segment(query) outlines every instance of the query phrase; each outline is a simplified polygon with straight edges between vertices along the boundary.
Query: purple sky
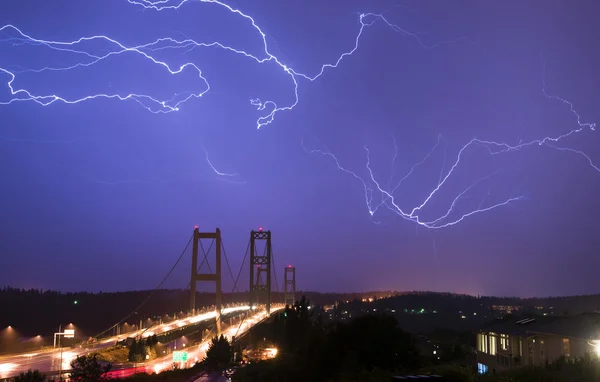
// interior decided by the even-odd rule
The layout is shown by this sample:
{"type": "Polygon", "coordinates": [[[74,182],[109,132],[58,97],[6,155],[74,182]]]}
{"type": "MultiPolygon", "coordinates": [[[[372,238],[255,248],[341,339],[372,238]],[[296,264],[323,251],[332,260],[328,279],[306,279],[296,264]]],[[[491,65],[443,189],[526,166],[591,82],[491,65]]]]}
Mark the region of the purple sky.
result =
{"type": "MultiPolygon", "coordinates": [[[[176,9],[153,10],[124,0],[58,1],[5,0],[0,8],[0,49],[0,160],[1,196],[0,285],[68,290],[104,291],[152,288],[163,278],[187,242],[195,224],[208,231],[220,226],[229,259],[237,275],[252,228],[271,229],[279,284],[286,264],[297,266],[297,288],[324,291],[355,291],[376,289],[431,290],[518,296],[600,293],[597,192],[600,188],[600,137],[585,125],[600,119],[598,1],[403,1],[343,1],[260,1],[227,3],[252,17],[265,34],[270,53],[279,59],[261,63],[222,47],[183,47],[167,42],[93,61],[121,48],[105,39],[88,40],[76,45],[41,45],[38,40],[71,42],[83,37],[104,35],[130,47],[151,43],[162,37],[225,45],[266,60],[262,37],[249,20],[219,4],[189,2],[176,9]],[[461,148],[473,138],[516,145],[568,133],[583,126],[582,130],[549,145],[534,144],[499,154],[501,146],[473,144],[463,151],[459,163],[422,209],[410,215],[449,173],[461,148]],[[132,100],[96,98],[70,104],[58,101],[46,106],[27,100],[27,93],[10,94],[11,74],[13,90],[24,89],[34,95],[56,95],[72,102],[95,94],[150,95],[132,100]],[[360,27],[360,12],[384,13],[385,20],[368,15],[356,50],[312,82],[299,75],[316,76],[323,66],[353,49],[360,27]],[[273,109],[258,110],[248,100],[274,101],[280,109],[294,104],[294,78],[298,85],[298,102],[292,109],[275,112],[273,122],[256,130],[273,109]],[[390,191],[420,160],[431,154],[395,191],[371,217],[382,196],[369,176],[365,146],[369,149],[369,168],[381,188],[390,191]],[[180,74],[173,74],[149,57],[176,70],[188,63],[180,74]],[[208,89],[197,67],[211,87],[201,98],[185,98],[208,89]],[[519,199],[487,211],[469,214],[511,199],[519,199]],[[150,111],[168,111],[178,103],[178,111],[157,114],[150,111]],[[455,200],[466,188],[446,218],[442,220],[455,200]],[[398,209],[411,216],[401,218],[398,209]]],[[[188,275],[189,252],[165,287],[186,287],[188,275]]],[[[233,284],[227,274],[225,289],[233,284]]]]}

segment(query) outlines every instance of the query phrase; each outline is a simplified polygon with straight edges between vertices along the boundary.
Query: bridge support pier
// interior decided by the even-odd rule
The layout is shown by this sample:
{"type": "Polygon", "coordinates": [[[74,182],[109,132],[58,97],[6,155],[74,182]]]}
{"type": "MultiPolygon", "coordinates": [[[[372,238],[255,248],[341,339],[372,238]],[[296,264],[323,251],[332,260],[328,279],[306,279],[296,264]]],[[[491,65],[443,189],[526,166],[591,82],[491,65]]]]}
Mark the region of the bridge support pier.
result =
{"type": "MultiPolygon", "coordinates": [[[[220,229],[217,227],[215,232],[199,232],[198,227],[195,227],[193,237],[192,267],[191,268],[190,311],[195,312],[196,293],[196,283],[199,281],[204,281],[215,282],[216,286],[216,309],[217,313],[216,322],[217,335],[221,334],[222,293],[221,276],[221,250],[222,246],[220,229]],[[215,240],[215,248],[216,258],[215,273],[198,273],[198,253],[199,241],[203,239],[211,239],[215,240]]],[[[206,257],[207,253],[204,253],[204,257],[206,257]]]]}
{"type": "Polygon", "coordinates": [[[261,296],[265,301],[267,315],[270,315],[271,299],[271,269],[272,259],[271,236],[271,231],[263,231],[262,228],[257,231],[252,230],[250,238],[250,306],[257,305],[261,296]],[[256,240],[263,240],[266,242],[264,252],[261,256],[257,253],[256,240]],[[264,273],[266,277],[263,280],[260,276],[264,273]],[[257,272],[255,281],[255,266],[257,272]]]}

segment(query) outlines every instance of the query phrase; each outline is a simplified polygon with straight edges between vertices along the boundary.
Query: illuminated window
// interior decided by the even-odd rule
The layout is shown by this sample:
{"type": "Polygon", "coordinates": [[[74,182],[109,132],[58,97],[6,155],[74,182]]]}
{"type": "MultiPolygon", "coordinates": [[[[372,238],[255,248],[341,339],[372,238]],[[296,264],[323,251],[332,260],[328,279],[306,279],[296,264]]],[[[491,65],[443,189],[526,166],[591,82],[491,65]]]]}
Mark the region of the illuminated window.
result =
{"type": "Polygon", "coordinates": [[[484,353],[488,353],[488,335],[486,334],[482,334],[481,337],[481,351],[484,353]]]}
{"type": "Polygon", "coordinates": [[[504,334],[500,334],[500,346],[502,350],[508,350],[509,346],[509,339],[508,335],[504,334]]]}
{"type": "Polygon", "coordinates": [[[478,363],[478,370],[479,374],[484,374],[488,372],[488,366],[484,365],[485,364],[478,363]]]}
{"type": "Polygon", "coordinates": [[[479,333],[477,337],[477,350],[480,352],[484,353],[488,353],[488,335],[483,333],[479,333]]]}
{"type": "Polygon", "coordinates": [[[563,355],[566,357],[570,357],[570,343],[568,338],[564,338],[562,339],[563,349],[563,355]]]}
{"type": "Polygon", "coordinates": [[[495,333],[490,333],[489,340],[489,354],[492,355],[496,355],[497,349],[497,337],[495,333]]]}

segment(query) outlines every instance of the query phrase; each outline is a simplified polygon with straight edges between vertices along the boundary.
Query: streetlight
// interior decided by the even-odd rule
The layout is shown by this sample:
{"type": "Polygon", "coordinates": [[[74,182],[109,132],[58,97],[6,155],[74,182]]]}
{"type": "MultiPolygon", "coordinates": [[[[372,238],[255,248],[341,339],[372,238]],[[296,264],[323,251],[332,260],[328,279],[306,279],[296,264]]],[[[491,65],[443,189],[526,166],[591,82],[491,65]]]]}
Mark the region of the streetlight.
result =
{"type": "MultiPolygon", "coordinates": [[[[62,373],[63,353],[63,349],[61,343],[61,336],[65,338],[74,338],[75,329],[65,329],[63,333],[62,331],[61,333],[62,325],[59,325],[59,331],[56,333],[54,333],[54,348],[56,348],[57,336],[60,349],[60,356],[59,377],[62,382],[62,373]]],[[[73,324],[69,324],[70,327],[73,324]]]]}

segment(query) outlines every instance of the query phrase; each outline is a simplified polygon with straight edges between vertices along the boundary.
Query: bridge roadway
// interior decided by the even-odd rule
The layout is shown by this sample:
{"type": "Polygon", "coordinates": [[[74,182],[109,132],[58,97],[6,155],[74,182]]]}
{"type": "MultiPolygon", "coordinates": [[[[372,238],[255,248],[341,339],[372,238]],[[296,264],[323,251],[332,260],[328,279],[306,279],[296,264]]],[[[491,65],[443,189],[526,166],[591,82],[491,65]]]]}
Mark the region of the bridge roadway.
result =
{"type": "MultiPolygon", "coordinates": [[[[62,370],[69,370],[71,361],[78,356],[94,352],[107,347],[113,346],[116,342],[126,338],[137,337],[140,333],[144,337],[164,333],[216,318],[217,312],[213,311],[153,326],[149,328],[103,339],[87,347],[62,348],[62,370]]],[[[30,369],[52,374],[60,370],[61,349],[53,349],[49,351],[42,351],[35,353],[25,353],[0,357],[0,379],[12,377],[30,369]]],[[[238,336],[244,333],[253,326],[267,318],[266,311],[262,310],[243,320],[241,325],[234,325],[222,333],[230,338],[238,331],[238,336]]],[[[159,372],[172,369],[171,355],[165,357],[161,357],[144,364],[139,364],[138,372],[159,372]]],[[[192,366],[196,361],[202,359],[209,345],[209,340],[205,340],[195,348],[189,347],[188,352],[189,357],[188,365],[179,365],[185,367],[192,366]]],[[[135,372],[130,366],[121,366],[123,373],[116,370],[110,373],[112,377],[124,377],[135,372]],[[129,374],[127,369],[132,369],[129,374]]],[[[222,315],[250,310],[250,306],[244,305],[222,309],[222,315]]],[[[284,308],[280,306],[272,306],[271,311],[274,312],[284,308]]]]}
{"type": "MultiPolygon", "coordinates": [[[[172,359],[172,355],[168,355],[163,357],[159,357],[153,360],[139,364],[134,368],[130,366],[124,369],[111,371],[108,377],[117,378],[124,378],[136,373],[144,372],[149,374],[172,370],[174,366],[172,359]]],[[[242,325],[234,325],[225,330],[221,333],[230,340],[235,334],[238,338],[244,334],[252,327],[262,322],[268,318],[266,311],[262,310],[243,320],[242,325]]],[[[196,346],[191,346],[185,349],[188,353],[188,361],[177,364],[178,368],[186,368],[191,367],[197,362],[201,361],[204,357],[210,345],[211,338],[207,338],[196,346]]],[[[271,314],[277,311],[284,309],[284,306],[271,306],[271,314]]]]}

